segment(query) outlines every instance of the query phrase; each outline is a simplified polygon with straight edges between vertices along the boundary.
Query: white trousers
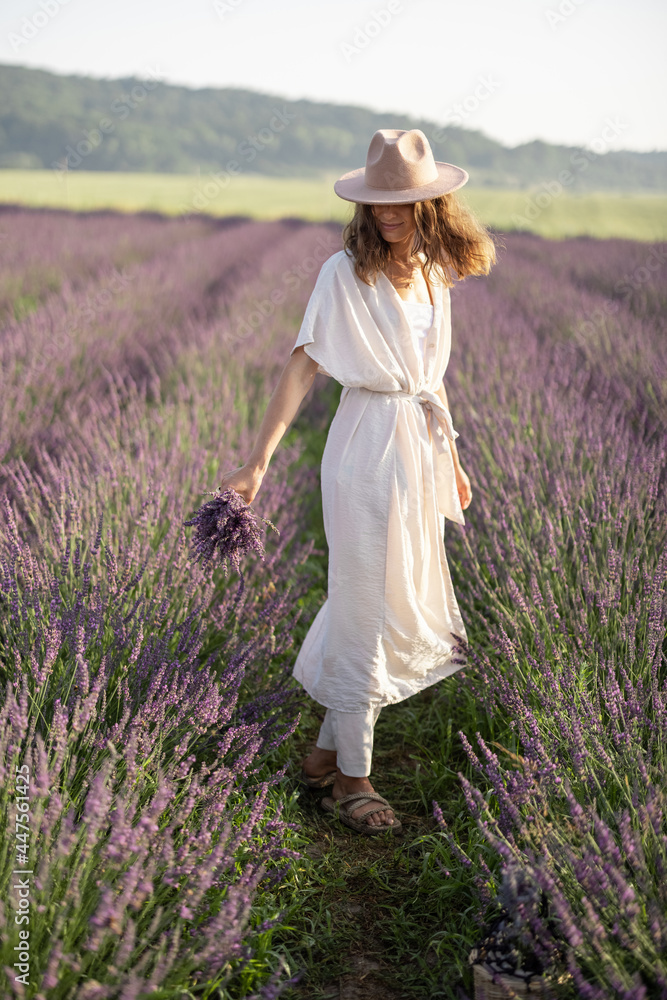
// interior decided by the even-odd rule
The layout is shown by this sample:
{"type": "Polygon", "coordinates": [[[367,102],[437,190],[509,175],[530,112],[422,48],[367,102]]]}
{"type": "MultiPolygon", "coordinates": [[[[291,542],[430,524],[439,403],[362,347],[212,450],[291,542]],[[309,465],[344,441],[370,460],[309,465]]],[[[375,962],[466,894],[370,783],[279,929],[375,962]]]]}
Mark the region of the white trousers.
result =
{"type": "Polygon", "coordinates": [[[374,726],[382,707],[376,707],[363,712],[343,712],[331,709],[327,709],[316,744],[318,748],[337,752],[337,765],[344,775],[351,777],[362,777],[370,775],[372,758],[374,726]]]}

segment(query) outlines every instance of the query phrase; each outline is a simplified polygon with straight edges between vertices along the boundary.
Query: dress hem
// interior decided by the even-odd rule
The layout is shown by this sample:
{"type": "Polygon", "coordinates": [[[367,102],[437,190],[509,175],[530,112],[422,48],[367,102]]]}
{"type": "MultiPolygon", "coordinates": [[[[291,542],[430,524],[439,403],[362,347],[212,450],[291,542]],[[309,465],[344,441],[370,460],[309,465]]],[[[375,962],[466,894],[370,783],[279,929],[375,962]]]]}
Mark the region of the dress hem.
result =
{"type": "Polygon", "coordinates": [[[368,703],[352,705],[333,704],[328,701],[323,701],[309,690],[301,679],[293,673],[294,678],[314,701],[326,708],[338,711],[352,713],[360,713],[376,708],[382,708],[392,704],[397,704],[451,676],[469,665],[467,658],[463,663],[454,663],[454,658],[464,655],[457,650],[453,650],[449,657],[438,667],[431,671],[421,679],[417,678],[412,681],[410,690],[392,697],[385,697],[381,699],[371,699],[368,703]],[[438,676],[433,676],[434,672],[438,676]],[[419,683],[420,679],[424,683],[419,683]]]}

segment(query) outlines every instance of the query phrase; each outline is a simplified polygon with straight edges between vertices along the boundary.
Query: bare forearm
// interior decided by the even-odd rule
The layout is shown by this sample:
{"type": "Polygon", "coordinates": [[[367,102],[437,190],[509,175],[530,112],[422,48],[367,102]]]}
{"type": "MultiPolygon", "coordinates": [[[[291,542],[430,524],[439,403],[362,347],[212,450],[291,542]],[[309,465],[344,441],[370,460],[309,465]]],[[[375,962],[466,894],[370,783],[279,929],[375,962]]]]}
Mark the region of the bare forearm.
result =
{"type": "Polygon", "coordinates": [[[301,403],[312,384],[315,372],[303,367],[288,364],[283,371],[268,404],[258,432],[257,439],[246,464],[264,473],[277,446],[296,415],[301,403]]]}
{"type": "Polygon", "coordinates": [[[259,489],[273,453],[297,412],[303,399],[312,385],[318,366],[301,347],[294,350],[282,373],[265,411],[254,446],[246,463],[237,469],[229,471],[222,476],[219,488],[222,492],[230,488],[239,493],[248,504],[252,503],[259,489]]]}
{"type": "MultiPolygon", "coordinates": [[[[470,480],[467,474],[461,466],[455,442],[450,440],[450,446],[453,462],[457,489],[462,510],[467,509],[471,502],[472,498],[472,490],[470,480]]],[[[438,394],[444,405],[451,413],[445,388],[443,381],[438,390],[438,394]]]]}
{"type": "MultiPolygon", "coordinates": [[[[444,382],[441,382],[438,390],[438,394],[446,408],[451,412],[445,387],[444,382]]],[[[460,463],[455,441],[451,440],[449,442],[455,468],[461,464],[460,463]]]]}

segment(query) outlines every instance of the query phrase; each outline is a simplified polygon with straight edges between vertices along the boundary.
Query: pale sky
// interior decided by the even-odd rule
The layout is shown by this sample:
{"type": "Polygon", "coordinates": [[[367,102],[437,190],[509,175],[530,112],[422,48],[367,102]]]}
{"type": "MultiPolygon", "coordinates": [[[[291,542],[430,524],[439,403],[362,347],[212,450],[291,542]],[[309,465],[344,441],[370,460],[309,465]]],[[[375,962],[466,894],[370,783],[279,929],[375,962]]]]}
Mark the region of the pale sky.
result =
{"type": "Polygon", "coordinates": [[[368,107],[388,114],[386,127],[392,127],[391,111],[477,129],[509,146],[536,139],[597,149],[667,150],[667,61],[664,50],[667,33],[667,4],[659,0],[529,0],[471,0],[456,4],[440,0],[203,0],[3,0],[0,12],[0,62],[107,78],[156,75],[164,81],[195,87],[241,87],[293,99],[303,98],[368,107]]]}

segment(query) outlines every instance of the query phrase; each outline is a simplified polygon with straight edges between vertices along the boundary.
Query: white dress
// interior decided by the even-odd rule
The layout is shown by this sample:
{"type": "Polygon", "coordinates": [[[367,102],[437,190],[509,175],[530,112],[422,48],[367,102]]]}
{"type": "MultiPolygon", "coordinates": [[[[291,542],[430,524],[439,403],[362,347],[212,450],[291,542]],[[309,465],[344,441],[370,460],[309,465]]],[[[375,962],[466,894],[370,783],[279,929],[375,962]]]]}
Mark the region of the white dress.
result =
{"type": "Polygon", "coordinates": [[[451,338],[450,290],[432,275],[433,317],[429,327],[416,321],[414,331],[407,316],[418,312],[403,302],[388,278],[381,271],[371,287],[356,277],[353,260],[343,250],[324,261],[292,351],[302,344],[320,371],[344,385],[322,455],[321,478],[324,525],[329,552],[328,593],[305,638],[294,665],[293,675],[319,704],[344,712],[359,712],[397,702],[461,669],[467,663],[455,640],[468,638],[452,586],[444,545],[445,518],[465,524],[457,490],[449,439],[457,438],[449,413],[437,394],[448,364],[451,338]]]}
{"type": "Polygon", "coordinates": [[[434,314],[434,305],[423,303],[401,301],[413,334],[417,339],[420,352],[423,361],[424,355],[426,338],[433,324],[434,314]]]}

